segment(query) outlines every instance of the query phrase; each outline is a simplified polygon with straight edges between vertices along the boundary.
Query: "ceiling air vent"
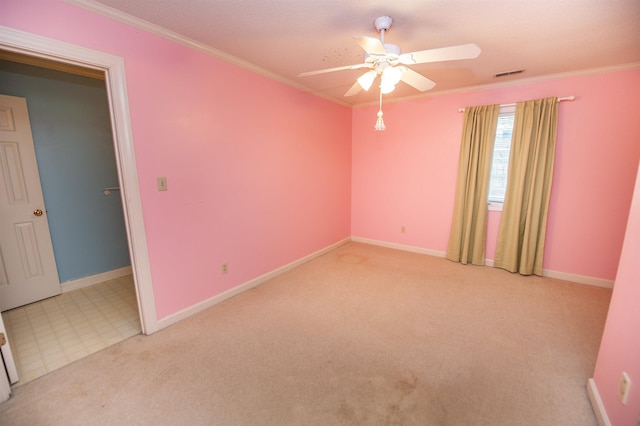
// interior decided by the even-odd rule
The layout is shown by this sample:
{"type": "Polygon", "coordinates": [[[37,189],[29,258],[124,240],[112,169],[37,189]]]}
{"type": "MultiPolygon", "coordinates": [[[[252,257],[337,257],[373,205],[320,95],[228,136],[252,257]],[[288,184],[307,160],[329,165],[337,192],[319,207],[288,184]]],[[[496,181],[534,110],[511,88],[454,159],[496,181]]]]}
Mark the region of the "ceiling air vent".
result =
{"type": "Polygon", "coordinates": [[[522,69],[519,69],[521,70],[516,70],[498,73],[496,74],[495,75],[496,78],[504,77],[508,76],[522,73],[526,70],[522,69]]]}

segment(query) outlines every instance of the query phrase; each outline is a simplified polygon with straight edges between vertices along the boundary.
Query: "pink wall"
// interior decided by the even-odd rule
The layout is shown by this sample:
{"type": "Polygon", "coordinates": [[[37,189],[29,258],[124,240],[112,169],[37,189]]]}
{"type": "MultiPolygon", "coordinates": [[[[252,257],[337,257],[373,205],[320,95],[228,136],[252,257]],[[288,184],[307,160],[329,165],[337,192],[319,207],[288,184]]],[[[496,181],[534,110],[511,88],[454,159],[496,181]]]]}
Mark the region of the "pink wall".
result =
{"type": "Polygon", "coordinates": [[[594,380],[607,414],[612,425],[635,425],[640,419],[640,266],[640,256],[640,172],[637,179],[616,281],[594,374],[594,380]],[[627,404],[623,405],[617,395],[618,382],[623,371],[627,371],[632,383],[627,404]]]}
{"type": "MultiPolygon", "coordinates": [[[[626,71],[424,98],[384,105],[387,132],[373,132],[376,106],[350,110],[296,90],[207,55],[57,0],[4,0],[0,24],[117,55],[125,58],[131,115],[154,289],[159,319],[251,279],[351,235],[442,251],[446,248],[452,209],[462,117],[458,107],[575,94],[577,101],[561,104],[556,165],[544,269],[611,280],[615,277],[640,151],[640,124],[633,115],[640,108],[640,98],[628,95],[640,90],[640,70],[626,71]],[[156,176],[168,177],[169,192],[156,192],[156,176]],[[227,261],[232,272],[222,277],[218,267],[227,261]]],[[[492,258],[499,213],[490,213],[487,257],[492,258]]]]}
{"type": "MultiPolygon", "coordinates": [[[[158,319],[166,316],[340,240],[350,235],[444,251],[449,233],[462,120],[458,107],[575,94],[577,101],[561,104],[556,163],[545,263],[545,269],[606,279],[615,278],[640,155],[640,123],[634,116],[640,109],[640,84],[640,70],[551,81],[385,104],[386,133],[372,131],[377,107],[347,109],[308,95],[201,53],[88,12],[58,0],[4,0],[0,20],[3,25],[125,57],[131,115],[158,319]],[[169,192],[156,192],[155,177],[167,175],[169,192]],[[231,272],[223,277],[219,272],[221,262],[229,262],[231,272]]],[[[634,423],[640,409],[640,316],[637,306],[640,295],[637,259],[640,255],[640,184],[636,189],[618,275],[594,377],[613,425],[634,423]],[[626,408],[617,401],[616,388],[621,370],[627,370],[634,385],[626,408]]],[[[492,258],[499,213],[490,213],[487,257],[492,258]]]]}
{"type": "MultiPolygon", "coordinates": [[[[545,270],[609,280],[615,279],[640,153],[640,121],[636,119],[640,106],[640,98],[629,94],[640,92],[640,69],[562,79],[384,104],[383,109],[387,131],[380,133],[372,131],[378,106],[353,109],[352,236],[440,251],[446,250],[451,219],[463,115],[458,108],[467,106],[518,101],[553,96],[576,96],[576,101],[560,103],[556,158],[544,266],[545,270]],[[406,226],[406,234],[400,233],[401,225],[406,226]]],[[[500,212],[489,212],[486,258],[493,259],[500,212]]]]}
{"type": "Polygon", "coordinates": [[[2,25],[120,56],[125,59],[131,118],[158,319],[162,318],[346,238],[350,235],[351,114],[349,109],[315,97],[207,55],[57,0],[3,0],[0,21],[2,25]],[[160,193],[156,190],[156,176],[167,176],[169,191],[160,193]],[[224,261],[229,264],[230,272],[222,276],[219,267],[224,261]]]}

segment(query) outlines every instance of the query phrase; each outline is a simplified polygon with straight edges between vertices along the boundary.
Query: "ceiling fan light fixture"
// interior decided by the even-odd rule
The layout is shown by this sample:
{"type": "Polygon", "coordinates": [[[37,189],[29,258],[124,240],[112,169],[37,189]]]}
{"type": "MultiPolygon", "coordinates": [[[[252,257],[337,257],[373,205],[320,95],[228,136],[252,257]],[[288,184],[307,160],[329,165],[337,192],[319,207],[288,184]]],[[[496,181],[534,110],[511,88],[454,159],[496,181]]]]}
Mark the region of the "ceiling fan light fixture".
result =
{"type": "Polygon", "coordinates": [[[433,88],[436,83],[405,65],[460,60],[473,59],[479,56],[481,52],[480,47],[473,43],[403,53],[399,46],[391,43],[385,43],[385,32],[389,30],[393,22],[392,17],[384,15],[374,20],[374,27],[380,34],[379,38],[363,35],[354,37],[355,41],[364,51],[364,59],[362,63],[335,67],[326,69],[302,73],[298,76],[308,76],[337,71],[367,68],[371,70],[359,76],[343,96],[350,97],[362,90],[368,91],[379,74],[380,80],[378,85],[380,96],[380,109],[375,128],[377,130],[384,130],[385,126],[382,117],[382,95],[392,93],[400,81],[421,92],[427,91],[433,88]]]}
{"type": "Polygon", "coordinates": [[[391,85],[395,86],[401,79],[403,70],[398,67],[389,66],[384,69],[382,76],[382,81],[383,85],[391,85]]]}
{"type": "Polygon", "coordinates": [[[400,67],[387,66],[384,69],[381,76],[381,83],[380,87],[383,94],[387,94],[392,92],[395,88],[396,84],[401,80],[403,72],[406,68],[400,67]]]}
{"type": "Polygon", "coordinates": [[[383,95],[384,94],[388,94],[394,91],[395,89],[395,85],[393,84],[385,83],[383,80],[380,86],[380,89],[383,95]]]}
{"type": "Polygon", "coordinates": [[[368,91],[372,85],[374,80],[375,80],[376,75],[375,71],[372,70],[360,76],[357,80],[359,84],[362,88],[363,90],[368,91]]]}

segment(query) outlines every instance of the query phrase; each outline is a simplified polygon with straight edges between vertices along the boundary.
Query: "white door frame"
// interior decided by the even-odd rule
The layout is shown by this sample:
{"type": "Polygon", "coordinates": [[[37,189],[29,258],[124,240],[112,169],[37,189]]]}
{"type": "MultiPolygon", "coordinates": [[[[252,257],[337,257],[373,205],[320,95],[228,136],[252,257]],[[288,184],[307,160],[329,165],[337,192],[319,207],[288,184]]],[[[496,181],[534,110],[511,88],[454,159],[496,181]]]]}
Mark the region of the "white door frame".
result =
{"type": "Polygon", "coordinates": [[[147,335],[159,330],[154,297],[139,187],[129,110],[124,64],[124,58],[6,27],[0,25],[0,49],[104,71],[107,94],[109,103],[117,169],[120,182],[125,222],[141,323],[142,333],[147,335]]]}

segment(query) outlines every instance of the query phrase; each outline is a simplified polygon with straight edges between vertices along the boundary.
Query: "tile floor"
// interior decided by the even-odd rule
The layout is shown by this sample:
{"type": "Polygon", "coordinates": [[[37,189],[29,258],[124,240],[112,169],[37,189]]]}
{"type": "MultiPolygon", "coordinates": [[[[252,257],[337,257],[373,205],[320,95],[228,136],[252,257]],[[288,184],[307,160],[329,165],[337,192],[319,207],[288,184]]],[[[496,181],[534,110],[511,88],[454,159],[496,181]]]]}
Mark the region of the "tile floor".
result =
{"type": "Polygon", "coordinates": [[[129,275],[65,293],[48,299],[3,312],[2,314],[11,344],[20,379],[18,386],[74,361],[141,332],[133,278],[129,275]]]}

